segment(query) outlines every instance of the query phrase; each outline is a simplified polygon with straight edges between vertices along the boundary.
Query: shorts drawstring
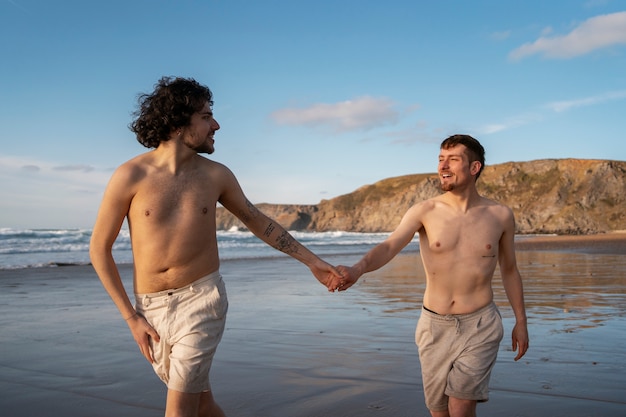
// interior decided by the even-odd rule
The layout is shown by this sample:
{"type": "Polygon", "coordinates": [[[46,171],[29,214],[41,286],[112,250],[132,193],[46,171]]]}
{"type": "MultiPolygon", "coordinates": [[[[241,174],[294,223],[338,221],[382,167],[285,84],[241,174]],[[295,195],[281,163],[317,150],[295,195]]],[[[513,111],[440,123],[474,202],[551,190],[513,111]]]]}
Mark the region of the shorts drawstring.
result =
{"type": "Polygon", "coordinates": [[[458,316],[452,315],[446,315],[441,317],[446,321],[450,321],[454,320],[455,322],[456,333],[457,335],[461,333],[461,321],[458,316]]]}

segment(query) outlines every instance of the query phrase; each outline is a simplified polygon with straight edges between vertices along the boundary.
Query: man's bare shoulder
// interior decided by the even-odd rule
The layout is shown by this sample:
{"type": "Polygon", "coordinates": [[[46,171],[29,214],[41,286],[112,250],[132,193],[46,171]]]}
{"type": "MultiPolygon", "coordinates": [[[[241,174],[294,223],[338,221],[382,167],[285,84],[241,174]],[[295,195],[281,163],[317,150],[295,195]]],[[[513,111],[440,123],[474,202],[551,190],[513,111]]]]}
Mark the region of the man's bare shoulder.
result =
{"type": "Polygon", "coordinates": [[[407,219],[419,220],[420,224],[425,215],[436,210],[446,204],[445,202],[441,201],[438,197],[434,197],[429,199],[418,202],[409,208],[405,215],[407,219]]]}
{"type": "Polygon", "coordinates": [[[500,220],[504,225],[509,224],[514,222],[514,214],[511,208],[499,202],[485,197],[481,197],[482,204],[485,209],[489,212],[492,217],[500,220]]]}
{"type": "Polygon", "coordinates": [[[204,167],[221,170],[229,170],[227,166],[221,163],[202,155],[198,154],[196,157],[204,167]]]}
{"type": "Polygon", "coordinates": [[[512,212],[512,210],[507,206],[495,200],[490,199],[486,197],[481,197],[481,203],[485,206],[492,210],[504,213],[512,212]]]}
{"type": "Polygon", "coordinates": [[[449,206],[448,202],[446,202],[444,195],[439,195],[417,203],[413,206],[416,210],[424,213],[427,212],[432,211],[445,206],[449,206]]]}
{"type": "Polygon", "coordinates": [[[204,156],[198,155],[197,158],[202,170],[207,174],[211,176],[215,180],[224,179],[234,179],[235,177],[233,172],[224,164],[208,158],[204,156]]]}
{"type": "Polygon", "coordinates": [[[114,171],[113,178],[116,178],[128,180],[136,180],[144,176],[148,172],[152,159],[150,152],[141,154],[123,163],[114,171]]]}

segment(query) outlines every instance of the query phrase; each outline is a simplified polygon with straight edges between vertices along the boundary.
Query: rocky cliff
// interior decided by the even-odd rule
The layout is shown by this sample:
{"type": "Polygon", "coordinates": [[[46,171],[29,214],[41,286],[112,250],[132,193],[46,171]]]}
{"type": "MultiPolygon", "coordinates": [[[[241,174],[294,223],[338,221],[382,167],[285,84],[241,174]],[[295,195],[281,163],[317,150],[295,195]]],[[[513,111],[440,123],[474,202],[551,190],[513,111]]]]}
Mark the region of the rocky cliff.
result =
{"type": "MultiPolygon", "coordinates": [[[[626,161],[563,159],[548,159],[526,162],[515,162],[486,166],[478,182],[478,188],[481,194],[511,207],[516,217],[517,233],[546,233],[569,234],[598,233],[626,229],[626,161]]],[[[415,174],[385,179],[373,184],[364,186],[351,193],[328,200],[323,200],[317,205],[258,204],[259,209],[289,230],[321,231],[388,232],[394,229],[407,209],[415,203],[440,194],[439,181],[436,174],[415,174]]],[[[217,227],[221,230],[227,230],[233,227],[243,228],[241,222],[223,208],[218,208],[217,227]]]]}

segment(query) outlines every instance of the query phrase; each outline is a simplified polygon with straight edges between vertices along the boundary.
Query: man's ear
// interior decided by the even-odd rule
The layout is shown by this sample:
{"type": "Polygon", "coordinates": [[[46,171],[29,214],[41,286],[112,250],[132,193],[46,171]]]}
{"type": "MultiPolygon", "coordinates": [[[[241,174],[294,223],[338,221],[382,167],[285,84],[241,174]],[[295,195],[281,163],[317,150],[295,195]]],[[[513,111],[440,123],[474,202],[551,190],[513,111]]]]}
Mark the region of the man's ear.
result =
{"type": "Polygon", "coordinates": [[[474,161],[470,163],[470,171],[471,175],[477,175],[480,171],[480,167],[481,169],[482,165],[479,161],[474,161]]]}

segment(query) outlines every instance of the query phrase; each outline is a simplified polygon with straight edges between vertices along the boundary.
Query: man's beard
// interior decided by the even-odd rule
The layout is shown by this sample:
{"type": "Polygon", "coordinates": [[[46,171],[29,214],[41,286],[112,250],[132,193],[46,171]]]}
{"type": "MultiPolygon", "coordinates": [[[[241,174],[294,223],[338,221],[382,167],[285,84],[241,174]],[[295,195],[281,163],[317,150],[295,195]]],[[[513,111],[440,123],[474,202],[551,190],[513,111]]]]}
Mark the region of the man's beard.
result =
{"type": "Polygon", "coordinates": [[[203,142],[202,144],[194,147],[185,141],[183,141],[184,144],[191,149],[197,152],[198,153],[202,153],[211,154],[214,152],[214,148],[212,144],[208,141],[203,142]]]}
{"type": "Polygon", "coordinates": [[[442,191],[446,192],[454,190],[455,188],[454,184],[448,183],[441,183],[440,186],[442,191]]]}
{"type": "Polygon", "coordinates": [[[201,145],[195,148],[191,148],[194,149],[197,153],[201,153],[212,154],[214,151],[214,147],[209,144],[205,142],[201,145]]]}

